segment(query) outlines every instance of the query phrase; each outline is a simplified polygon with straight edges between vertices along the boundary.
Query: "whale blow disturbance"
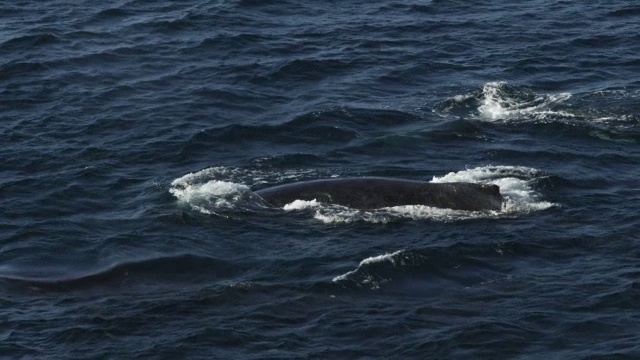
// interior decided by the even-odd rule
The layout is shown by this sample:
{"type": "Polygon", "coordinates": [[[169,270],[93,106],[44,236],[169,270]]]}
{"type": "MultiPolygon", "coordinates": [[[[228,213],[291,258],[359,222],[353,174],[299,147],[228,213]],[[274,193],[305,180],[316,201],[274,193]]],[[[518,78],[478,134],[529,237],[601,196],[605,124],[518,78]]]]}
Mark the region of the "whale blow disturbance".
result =
{"type": "Polygon", "coordinates": [[[458,210],[476,211],[491,210],[497,211],[501,209],[503,200],[497,185],[488,185],[473,183],[434,183],[411,180],[375,177],[362,177],[360,178],[344,178],[313,180],[281,185],[258,190],[255,192],[269,204],[276,207],[281,207],[296,200],[315,200],[320,202],[341,205],[357,209],[372,209],[404,205],[421,205],[458,210]]]}

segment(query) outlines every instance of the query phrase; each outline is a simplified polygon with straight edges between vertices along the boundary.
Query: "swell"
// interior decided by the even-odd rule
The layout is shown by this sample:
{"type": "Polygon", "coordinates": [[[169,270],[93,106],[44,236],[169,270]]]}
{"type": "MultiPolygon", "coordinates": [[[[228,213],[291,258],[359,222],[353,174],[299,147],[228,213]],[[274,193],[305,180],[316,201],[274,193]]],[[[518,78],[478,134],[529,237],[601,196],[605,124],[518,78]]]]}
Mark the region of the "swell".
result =
{"type": "Polygon", "coordinates": [[[19,274],[23,271],[13,269],[10,273],[0,274],[0,280],[7,285],[30,290],[60,292],[82,290],[94,288],[135,288],[139,286],[148,286],[152,284],[173,283],[188,284],[192,283],[220,281],[238,275],[242,270],[241,266],[220,259],[190,254],[177,254],[137,260],[131,260],[115,264],[107,267],[89,271],[84,271],[60,277],[54,277],[24,276],[19,274]]]}
{"type": "MultiPolygon", "coordinates": [[[[596,235],[577,235],[573,238],[562,238],[550,232],[546,240],[528,244],[521,234],[528,231],[525,224],[515,224],[512,230],[507,226],[494,227],[492,232],[503,231],[501,237],[505,241],[478,243],[461,241],[445,246],[399,250],[365,258],[358,264],[343,268],[344,272],[334,277],[332,282],[317,282],[314,287],[317,292],[329,292],[343,295],[371,291],[414,297],[425,297],[434,298],[464,293],[478,297],[489,296],[524,296],[532,290],[528,287],[546,287],[549,283],[539,284],[535,283],[536,276],[556,279],[552,283],[561,285],[569,280],[563,279],[563,273],[572,272],[571,277],[579,282],[566,288],[552,286],[546,290],[559,294],[558,299],[566,307],[616,306],[628,306],[631,295],[637,293],[638,285],[636,279],[637,272],[627,270],[638,255],[631,254],[618,266],[622,276],[616,280],[611,294],[592,295],[580,305],[563,301],[564,296],[571,297],[571,286],[583,288],[602,280],[589,274],[580,274],[583,261],[599,248],[616,240],[617,235],[612,233],[605,237],[596,235]],[[624,294],[624,298],[612,303],[607,300],[614,298],[616,294],[624,294]],[[566,267],[573,263],[574,268],[566,267]]],[[[619,256],[615,253],[601,253],[602,260],[592,266],[610,266],[608,257],[619,256]]],[[[619,241],[618,246],[630,246],[619,241]]]]}
{"type": "Polygon", "coordinates": [[[499,255],[494,247],[485,245],[457,244],[449,247],[408,250],[402,250],[364,259],[356,268],[334,278],[333,283],[346,288],[357,289],[362,288],[376,290],[382,290],[393,293],[432,294],[436,291],[450,291],[481,283],[487,279],[503,277],[501,266],[497,262],[499,255]]]}
{"type": "Polygon", "coordinates": [[[60,42],[60,38],[53,34],[49,33],[40,33],[42,34],[27,35],[21,36],[14,38],[8,40],[0,44],[0,51],[16,51],[31,47],[40,47],[60,42]]]}
{"type": "Polygon", "coordinates": [[[296,116],[292,119],[281,124],[273,125],[253,125],[235,124],[202,131],[192,136],[183,151],[193,151],[203,148],[210,149],[211,145],[222,145],[226,147],[230,144],[236,145],[248,143],[272,143],[289,145],[293,144],[310,145],[317,145],[333,147],[337,144],[346,144],[364,137],[386,131],[391,127],[399,126],[415,122],[419,120],[417,116],[399,111],[374,109],[344,108],[330,110],[309,112],[296,116]]]}

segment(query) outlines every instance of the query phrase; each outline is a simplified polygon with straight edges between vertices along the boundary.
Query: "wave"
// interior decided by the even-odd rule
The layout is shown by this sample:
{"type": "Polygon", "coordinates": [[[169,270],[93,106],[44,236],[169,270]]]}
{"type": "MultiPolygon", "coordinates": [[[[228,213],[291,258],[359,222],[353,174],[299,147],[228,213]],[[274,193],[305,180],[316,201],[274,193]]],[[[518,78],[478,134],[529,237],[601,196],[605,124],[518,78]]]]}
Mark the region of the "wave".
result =
{"type": "Polygon", "coordinates": [[[305,59],[301,60],[297,59],[289,61],[274,69],[270,73],[253,80],[259,84],[268,83],[270,84],[282,81],[288,83],[299,81],[320,81],[329,77],[346,74],[358,65],[356,61],[348,61],[338,58],[330,59],[305,59]]]}
{"type": "Polygon", "coordinates": [[[93,23],[103,21],[112,21],[122,19],[134,14],[130,11],[126,10],[122,8],[108,8],[106,9],[100,10],[90,18],[92,24],[93,23]]]}
{"type": "MultiPolygon", "coordinates": [[[[0,78],[6,81],[11,80],[15,78],[20,79],[24,76],[29,76],[33,77],[37,74],[39,74],[49,70],[48,66],[40,62],[15,61],[11,61],[0,65],[0,78]]],[[[31,99],[30,102],[36,102],[36,99],[31,99]]]]}
{"type": "Polygon", "coordinates": [[[427,292],[431,295],[436,292],[448,289],[488,284],[497,280],[506,278],[505,274],[494,264],[488,259],[501,257],[501,249],[490,245],[483,244],[479,245],[456,244],[448,247],[408,250],[404,249],[365,258],[355,268],[333,278],[332,282],[348,288],[366,288],[372,290],[379,290],[383,289],[405,293],[409,293],[413,296],[422,292],[427,292]]]}
{"type": "MultiPolygon", "coordinates": [[[[338,108],[326,110],[307,112],[281,123],[269,125],[235,124],[228,125],[199,132],[193,136],[190,142],[196,144],[251,142],[259,141],[283,144],[312,144],[323,145],[339,143],[348,143],[363,136],[364,134],[379,131],[388,131],[389,127],[400,126],[410,123],[419,121],[419,117],[401,111],[378,109],[354,108],[338,108]]],[[[232,96],[225,100],[236,100],[232,96]]],[[[252,99],[245,96],[245,100],[252,99]]]]}
{"type": "Polygon", "coordinates": [[[621,9],[617,9],[609,12],[608,15],[615,18],[633,17],[638,16],[640,15],[640,6],[634,5],[629,5],[621,9]]]}
{"type": "Polygon", "coordinates": [[[172,282],[187,283],[206,281],[215,281],[232,277],[240,273],[241,269],[238,265],[222,260],[214,258],[189,254],[178,254],[142,259],[136,259],[114,264],[97,270],[83,271],[74,274],[54,277],[49,274],[53,271],[47,269],[39,271],[18,269],[4,266],[0,269],[0,281],[12,285],[40,291],[69,291],[100,287],[121,287],[131,288],[153,284],[172,282]]]}
{"type": "MultiPolygon", "coordinates": [[[[393,253],[387,253],[380,255],[367,258],[361,261],[355,270],[350,271],[344,274],[334,277],[332,281],[337,282],[346,280],[356,274],[360,271],[365,267],[371,266],[376,263],[389,262],[393,266],[397,266],[400,262],[404,263],[402,256],[405,250],[399,250],[393,253]]],[[[372,285],[375,287],[379,287],[379,281],[372,285]]],[[[370,280],[365,280],[365,282],[370,282],[370,280]]]]}
{"type": "Polygon", "coordinates": [[[0,51],[19,51],[31,48],[36,46],[40,47],[61,42],[61,39],[57,36],[53,34],[49,33],[42,33],[40,34],[36,34],[19,36],[5,41],[0,44],[0,51]]]}

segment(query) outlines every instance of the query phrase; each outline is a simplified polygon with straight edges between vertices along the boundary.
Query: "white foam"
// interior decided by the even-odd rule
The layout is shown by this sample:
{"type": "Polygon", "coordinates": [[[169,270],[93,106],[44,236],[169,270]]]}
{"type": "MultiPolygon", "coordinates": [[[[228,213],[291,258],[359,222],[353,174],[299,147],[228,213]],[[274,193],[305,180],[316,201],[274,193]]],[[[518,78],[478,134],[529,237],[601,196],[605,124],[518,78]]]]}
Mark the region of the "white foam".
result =
{"type": "Polygon", "coordinates": [[[487,216],[490,212],[483,212],[483,213],[449,209],[432,207],[421,205],[404,205],[402,206],[398,206],[387,208],[387,211],[401,218],[408,218],[416,220],[427,219],[438,221],[452,221],[487,216]]]}
{"type": "Polygon", "coordinates": [[[284,205],[283,209],[287,211],[296,210],[300,210],[319,207],[321,204],[315,199],[314,199],[310,201],[302,200],[296,200],[288,204],[284,205]]]}
{"type": "Polygon", "coordinates": [[[337,205],[333,205],[321,204],[321,206],[314,215],[314,219],[315,219],[327,224],[344,224],[357,222],[378,223],[388,223],[398,217],[396,217],[389,213],[382,210],[376,210],[368,211],[349,208],[337,205]]]}
{"type": "MultiPolygon", "coordinates": [[[[619,105],[594,108],[590,108],[594,97],[600,105],[603,101],[617,104],[626,103],[632,104],[640,96],[640,90],[616,89],[595,90],[587,93],[579,93],[575,95],[567,92],[561,93],[537,93],[526,87],[511,85],[503,81],[485,83],[482,88],[470,93],[455,95],[440,103],[432,111],[444,117],[458,117],[471,118],[482,121],[511,123],[515,122],[560,123],[577,126],[589,123],[605,129],[617,128],[624,130],[631,124],[637,123],[638,115],[633,113],[622,113],[619,105]]],[[[605,140],[621,141],[619,138],[605,140]]]]}
{"type": "Polygon", "coordinates": [[[199,184],[205,183],[212,180],[223,180],[229,182],[239,182],[238,180],[246,176],[246,171],[242,171],[241,169],[230,167],[218,166],[220,167],[210,167],[193,173],[189,173],[178,178],[172,181],[171,185],[175,187],[175,186],[199,184]]]}
{"type": "MultiPolygon", "coordinates": [[[[270,172],[259,170],[220,166],[207,168],[196,172],[184,175],[172,181],[169,192],[177,198],[180,203],[187,204],[194,210],[207,214],[213,214],[219,211],[236,210],[246,210],[260,204],[260,200],[251,192],[250,186],[267,183],[276,183],[288,180],[294,180],[314,174],[312,170],[289,170],[278,172],[270,172]]],[[[299,204],[294,206],[303,206],[299,204]]]]}
{"type": "Polygon", "coordinates": [[[361,222],[379,224],[385,224],[404,219],[421,220],[427,219],[438,221],[449,221],[488,216],[488,211],[483,213],[432,207],[421,205],[406,205],[367,210],[360,210],[332,204],[324,204],[320,203],[314,215],[315,219],[327,224],[345,224],[361,222]]]}
{"type": "Polygon", "coordinates": [[[184,186],[176,186],[170,189],[170,192],[179,199],[183,200],[187,202],[193,199],[205,196],[221,196],[235,193],[249,188],[246,186],[229,182],[214,180],[201,184],[180,184],[184,186]]]}
{"type": "Polygon", "coordinates": [[[500,186],[500,192],[504,199],[503,206],[501,213],[506,214],[510,214],[527,213],[533,211],[538,211],[547,209],[557,205],[553,203],[539,200],[540,196],[532,186],[535,181],[545,175],[538,170],[531,168],[520,166],[484,166],[462,171],[449,173],[441,177],[434,177],[432,182],[442,183],[443,182],[472,182],[488,184],[494,184],[500,186]]]}
{"type": "Polygon", "coordinates": [[[349,276],[355,273],[363,267],[369,264],[382,262],[387,261],[391,262],[395,267],[396,263],[396,259],[395,258],[399,255],[405,251],[403,250],[399,250],[392,253],[386,253],[382,255],[375,256],[367,258],[361,261],[356,269],[335,277],[333,278],[333,282],[336,282],[344,280],[349,276]]]}
{"type": "MultiPolygon", "coordinates": [[[[294,181],[305,177],[322,176],[324,174],[317,174],[317,171],[306,169],[291,169],[275,172],[256,169],[248,169],[237,167],[218,166],[208,168],[192,173],[187,174],[173,181],[172,186],[181,183],[201,183],[212,180],[218,180],[236,183],[245,183],[253,186],[261,184],[279,183],[287,181],[294,181]]],[[[260,163],[260,159],[255,162],[260,163]]],[[[263,162],[268,159],[262,159],[263,162]]]]}
{"type": "Polygon", "coordinates": [[[171,184],[169,192],[177,198],[179,202],[187,204],[194,210],[207,214],[212,214],[217,210],[224,208],[232,208],[236,206],[240,199],[251,192],[248,186],[231,182],[218,180],[207,180],[213,174],[219,174],[219,168],[211,168],[195,173],[190,173],[174,180],[171,184]]]}
{"type": "Polygon", "coordinates": [[[507,177],[511,175],[515,175],[519,177],[534,178],[540,176],[540,171],[535,169],[521,166],[484,166],[464,170],[456,172],[452,172],[440,177],[434,176],[431,182],[435,183],[458,182],[486,182],[490,180],[494,180],[507,177]]]}
{"type": "Polygon", "coordinates": [[[453,98],[454,101],[457,102],[461,103],[473,98],[475,96],[472,94],[463,94],[461,95],[455,95],[453,98]]]}
{"type": "MultiPolygon", "coordinates": [[[[533,96],[515,96],[519,94],[510,94],[508,90],[508,86],[506,82],[491,82],[484,85],[482,92],[482,98],[478,110],[483,119],[492,121],[510,119],[517,117],[534,118],[538,120],[543,120],[552,116],[573,117],[576,116],[566,111],[557,111],[550,109],[551,105],[565,101],[571,97],[570,93],[550,94],[537,94],[533,96]]],[[[521,94],[524,95],[532,95],[530,94],[521,94]]]]}

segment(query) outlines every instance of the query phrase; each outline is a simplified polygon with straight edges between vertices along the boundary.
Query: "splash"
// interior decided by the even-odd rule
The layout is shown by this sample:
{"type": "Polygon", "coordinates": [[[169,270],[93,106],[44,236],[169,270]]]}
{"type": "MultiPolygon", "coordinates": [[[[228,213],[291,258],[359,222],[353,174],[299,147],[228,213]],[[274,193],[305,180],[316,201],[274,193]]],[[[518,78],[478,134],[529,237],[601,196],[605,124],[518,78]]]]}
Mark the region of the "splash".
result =
{"type": "Polygon", "coordinates": [[[492,121],[504,119],[510,119],[518,117],[533,117],[539,119],[555,116],[570,117],[574,117],[574,115],[566,111],[553,110],[552,105],[564,102],[570,98],[571,94],[567,93],[553,94],[536,94],[529,92],[510,86],[505,82],[491,82],[484,85],[478,110],[482,118],[492,121]]]}
{"type": "Polygon", "coordinates": [[[545,176],[541,171],[531,168],[519,166],[484,166],[457,172],[452,172],[440,177],[434,177],[432,182],[473,182],[487,184],[494,184],[500,186],[500,192],[505,200],[503,204],[501,214],[512,214],[525,213],[547,209],[557,205],[550,202],[540,201],[541,195],[537,192],[533,186],[535,182],[545,176]]]}
{"type": "Polygon", "coordinates": [[[488,82],[480,89],[470,93],[453,96],[434,106],[433,112],[444,118],[457,118],[496,123],[534,123],[538,124],[557,123],[580,127],[592,128],[589,135],[600,140],[624,143],[638,143],[637,127],[640,122],[636,106],[640,91],[626,88],[615,88],[574,94],[566,93],[547,94],[537,93],[526,87],[514,86],[504,82],[488,82]]]}
{"type": "MultiPolygon", "coordinates": [[[[275,173],[252,169],[245,169],[238,167],[230,167],[221,166],[208,168],[184,175],[172,181],[169,192],[178,199],[179,203],[185,205],[198,212],[209,215],[218,215],[228,212],[253,210],[264,207],[263,200],[252,192],[251,187],[261,184],[295,180],[304,176],[309,176],[310,170],[289,170],[275,173]]],[[[291,209],[296,207],[303,208],[304,204],[295,204],[291,209]]]]}
{"type": "Polygon", "coordinates": [[[435,106],[433,111],[441,116],[447,117],[452,116],[463,118],[473,118],[483,121],[497,122],[526,121],[551,121],[572,119],[576,116],[565,102],[573,96],[569,93],[547,94],[538,94],[526,88],[513,86],[505,82],[489,82],[480,89],[471,93],[456,95],[435,106]]]}
{"type": "Polygon", "coordinates": [[[229,182],[214,180],[204,182],[192,181],[195,179],[189,174],[184,177],[174,180],[171,185],[169,192],[177,198],[179,202],[189,205],[192,209],[205,214],[215,214],[217,210],[235,208],[240,201],[252,193],[248,186],[229,182]]]}
{"type": "Polygon", "coordinates": [[[633,111],[633,106],[637,101],[639,91],[632,91],[625,89],[599,90],[582,94],[574,95],[570,93],[537,93],[528,88],[520,86],[515,86],[502,82],[488,82],[479,90],[470,93],[455,95],[436,105],[433,111],[441,116],[446,117],[452,116],[464,118],[472,118],[483,121],[496,122],[556,122],[572,124],[582,124],[586,123],[596,126],[607,128],[612,126],[617,127],[624,127],[637,122],[638,118],[637,114],[621,112],[626,110],[620,103],[628,102],[632,107],[627,111],[633,111]],[[592,107],[594,103],[600,104],[597,109],[592,107]]]}

